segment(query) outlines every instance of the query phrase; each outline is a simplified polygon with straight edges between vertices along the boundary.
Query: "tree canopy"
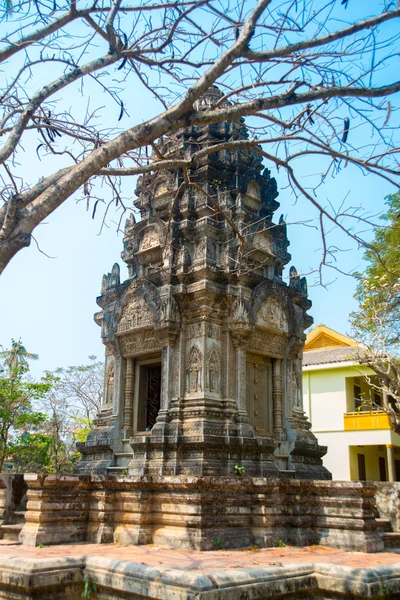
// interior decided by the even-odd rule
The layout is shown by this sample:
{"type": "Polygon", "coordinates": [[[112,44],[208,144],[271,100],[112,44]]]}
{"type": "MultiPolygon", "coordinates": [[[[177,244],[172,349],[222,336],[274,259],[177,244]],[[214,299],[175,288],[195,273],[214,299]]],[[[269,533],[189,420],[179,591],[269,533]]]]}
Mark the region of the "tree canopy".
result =
{"type": "Polygon", "coordinates": [[[39,358],[34,354],[28,353],[21,341],[12,340],[11,348],[3,351],[0,356],[0,472],[9,467],[14,472],[47,472],[66,473],[71,472],[75,461],[79,459],[79,454],[75,448],[75,441],[84,441],[93,425],[93,420],[102,403],[103,387],[103,364],[91,355],[89,364],[58,369],[53,373],[49,372],[37,383],[30,377],[28,360],[39,358]]]}
{"type": "Polygon", "coordinates": [[[358,359],[361,365],[367,366],[378,378],[370,377],[368,373],[362,373],[368,378],[370,385],[392,401],[385,405],[391,416],[396,431],[400,434],[400,237],[400,194],[397,193],[386,198],[387,211],[381,216],[381,226],[376,229],[374,240],[364,255],[367,265],[364,274],[356,274],[359,280],[355,296],[359,303],[359,309],[350,315],[354,336],[361,344],[358,359]]]}
{"type": "Polygon", "coordinates": [[[304,198],[319,211],[323,248],[322,264],[330,254],[324,234],[334,224],[360,243],[365,241],[353,226],[360,213],[352,207],[336,208],[317,199],[321,183],[349,164],[398,186],[398,148],[395,105],[392,98],[400,89],[397,73],[400,10],[395,3],[322,0],[243,0],[239,2],[204,0],[131,3],[127,0],[114,0],[100,4],[86,0],[15,0],[1,4],[0,21],[4,33],[0,42],[0,61],[4,73],[0,87],[0,174],[2,202],[0,209],[0,273],[18,251],[30,244],[35,228],[69,197],[79,191],[94,215],[104,201],[104,215],[111,203],[121,208],[120,217],[130,208],[122,192],[122,178],[151,171],[175,170],[183,181],[190,182],[192,166],[216,151],[239,152],[241,148],[250,147],[279,169],[295,196],[304,198]],[[249,138],[196,148],[188,158],[159,153],[156,141],[164,135],[174,135],[183,127],[202,126],[249,116],[249,138]],[[321,161],[320,173],[312,183],[302,178],[305,160],[321,161]],[[143,121],[136,95],[140,88],[155,100],[143,121]],[[215,107],[200,100],[215,83],[224,94],[215,107]],[[26,161],[37,164],[42,176],[37,180],[25,172],[26,161]]]}
{"type": "Polygon", "coordinates": [[[359,281],[356,292],[356,297],[359,302],[359,310],[352,315],[352,322],[358,333],[358,337],[390,350],[397,354],[400,340],[400,192],[386,198],[387,211],[380,217],[381,225],[377,228],[373,242],[364,255],[367,265],[364,274],[357,274],[359,281]]]}

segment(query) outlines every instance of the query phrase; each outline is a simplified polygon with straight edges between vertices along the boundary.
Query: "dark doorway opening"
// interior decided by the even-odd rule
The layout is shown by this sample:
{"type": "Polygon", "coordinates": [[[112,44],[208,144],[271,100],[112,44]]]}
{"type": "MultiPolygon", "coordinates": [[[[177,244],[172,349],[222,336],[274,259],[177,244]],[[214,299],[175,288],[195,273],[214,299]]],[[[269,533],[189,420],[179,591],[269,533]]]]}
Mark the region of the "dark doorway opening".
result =
{"type": "Polygon", "coordinates": [[[395,460],[395,477],[396,481],[400,481],[400,460],[395,460]]]}
{"type": "Polygon", "coordinates": [[[161,365],[157,365],[155,366],[149,366],[146,368],[147,372],[147,387],[145,405],[145,425],[146,431],[151,430],[155,423],[160,409],[161,387],[161,365]]]}
{"type": "Polygon", "coordinates": [[[161,393],[161,361],[156,359],[147,363],[139,364],[138,376],[139,378],[139,386],[137,400],[137,418],[135,430],[139,432],[150,431],[155,423],[160,409],[161,393]]]}

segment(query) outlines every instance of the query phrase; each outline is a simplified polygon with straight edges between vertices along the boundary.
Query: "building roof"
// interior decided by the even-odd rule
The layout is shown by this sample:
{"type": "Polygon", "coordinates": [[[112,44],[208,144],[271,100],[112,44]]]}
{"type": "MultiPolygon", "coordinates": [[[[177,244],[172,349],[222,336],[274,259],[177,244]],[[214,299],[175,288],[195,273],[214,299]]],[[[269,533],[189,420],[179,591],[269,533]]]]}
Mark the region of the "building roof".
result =
{"type": "Polygon", "coordinates": [[[353,347],[357,346],[357,342],[351,338],[340,333],[321,324],[318,324],[307,336],[304,349],[305,352],[317,350],[325,348],[349,347],[353,347]]]}
{"type": "Polygon", "coordinates": [[[325,364],[342,362],[355,361],[360,351],[360,346],[344,346],[340,347],[323,348],[316,350],[311,350],[304,352],[303,359],[303,367],[325,364]]]}

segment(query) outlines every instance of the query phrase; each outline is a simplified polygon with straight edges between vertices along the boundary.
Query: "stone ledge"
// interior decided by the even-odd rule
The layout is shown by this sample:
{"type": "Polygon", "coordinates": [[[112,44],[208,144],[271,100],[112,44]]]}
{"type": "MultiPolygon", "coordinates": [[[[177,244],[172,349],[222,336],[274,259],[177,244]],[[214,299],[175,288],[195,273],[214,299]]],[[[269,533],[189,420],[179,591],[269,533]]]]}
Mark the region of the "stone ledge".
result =
{"type": "Polygon", "coordinates": [[[0,597],[21,600],[51,594],[51,598],[74,600],[81,597],[85,579],[89,578],[97,587],[96,599],[118,600],[141,597],[159,600],[187,600],[191,598],[198,600],[236,600],[240,598],[267,598],[281,599],[298,598],[300,594],[303,599],[312,598],[348,599],[367,600],[400,597],[400,563],[371,567],[343,566],[320,562],[305,562],[280,566],[279,561],[270,567],[214,569],[199,571],[194,567],[183,569],[159,566],[100,556],[72,556],[37,559],[18,556],[16,551],[13,555],[1,554],[0,597]]]}

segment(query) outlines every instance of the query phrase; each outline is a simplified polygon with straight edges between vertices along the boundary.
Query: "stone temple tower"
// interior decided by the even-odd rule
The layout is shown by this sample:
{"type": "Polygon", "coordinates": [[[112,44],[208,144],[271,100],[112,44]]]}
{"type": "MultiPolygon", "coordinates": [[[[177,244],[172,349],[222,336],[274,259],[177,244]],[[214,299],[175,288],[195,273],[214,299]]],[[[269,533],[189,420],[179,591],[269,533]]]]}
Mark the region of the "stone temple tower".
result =
{"type": "MultiPolygon", "coordinates": [[[[281,275],[290,258],[285,222],[272,220],[278,207],[276,183],[254,149],[223,149],[194,162],[187,174],[190,185],[184,185],[184,172],[177,170],[147,174],[138,180],[136,206],[142,216],[137,223],[132,214],[126,223],[122,258],[128,266],[129,278],[121,284],[118,264],[103,278],[102,289],[97,301],[102,310],[95,315],[106,349],[104,404],[87,441],[79,447],[84,457],[76,469],[81,473],[128,473],[133,476],[232,476],[243,467],[247,476],[329,479],[331,474],[321,465],[325,448],[318,445],[302,408],[301,367],[304,330],[313,322],[306,312],[310,307],[306,282],[292,266],[288,286],[281,275]]],[[[217,143],[248,139],[245,122],[228,122],[187,128],[159,141],[157,151],[162,157],[190,159],[193,154],[217,143]]],[[[223,96],[215,86],[199,102],[198,108],[213,106],[223,96]]]]}

